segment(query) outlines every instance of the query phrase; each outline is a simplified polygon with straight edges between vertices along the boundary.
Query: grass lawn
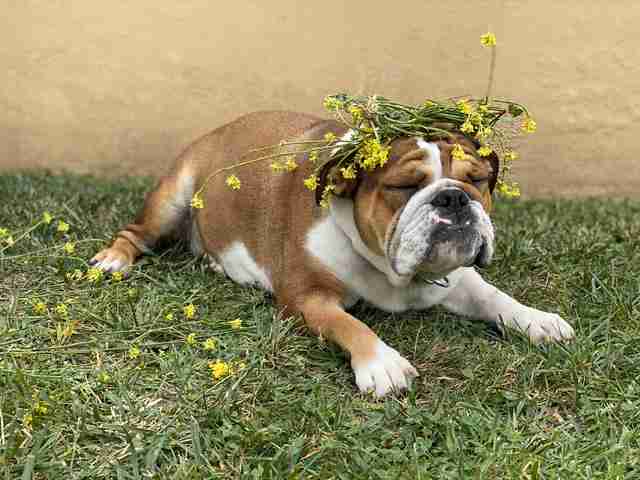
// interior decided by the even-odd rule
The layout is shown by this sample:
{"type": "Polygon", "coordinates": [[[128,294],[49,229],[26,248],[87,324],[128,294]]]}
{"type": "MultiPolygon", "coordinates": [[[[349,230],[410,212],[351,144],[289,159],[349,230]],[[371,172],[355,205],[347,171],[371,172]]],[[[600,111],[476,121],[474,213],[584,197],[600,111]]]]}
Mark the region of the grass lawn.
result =
{"type": "Polygon", "coordinates": [[[493,216],[497,229],[497,258],[485,274],[490,281],[532,306],[558,312],[576,327],[577,341],[571,345],[535,347],[514,334],[502,337],[482,323],[457,318],[439,310],[392,315],[358,304],[354,313],[414,364],[421,374],[410,393],[378,402],[356,390],[346,357],[336,348],[306,334],[299,320],[280,318],[270,298],[258,290],[239,287],[175,247],[143,260],[125,280],[74,278],[75,269],[86,272],[86,260],[132,217],[151,181],[144,179],[105,181],[79,176],[0,175],[0,227],[8,229],[16,244],[0,246],[0,479],[200,478],[419,479],[640,479],[640,202],[623,201],[536,201],[499,204],[493,216]],[[39,223],[45,210],[56,217],[50,225],[39,223]],[[67,233],[57,232],[59,218],[71,226],[67,233]],[[183,310],[189,303],[198,307],[191,319],[183,310]],[[71,254],[62,248],[68,240],[76,244],[71,254]]]}

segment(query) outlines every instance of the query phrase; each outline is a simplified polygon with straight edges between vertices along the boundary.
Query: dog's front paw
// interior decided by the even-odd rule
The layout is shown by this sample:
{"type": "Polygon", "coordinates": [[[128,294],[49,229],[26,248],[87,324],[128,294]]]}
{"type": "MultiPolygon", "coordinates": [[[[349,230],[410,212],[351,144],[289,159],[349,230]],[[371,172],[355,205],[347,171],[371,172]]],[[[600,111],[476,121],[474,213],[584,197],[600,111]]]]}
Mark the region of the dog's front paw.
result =
{"type": "Polygon", "coordinates": [[[530,307],[521,317],[517,323],[520,330],[527,335],[532,343],[552,342],[567,341],[575,338],[575,332],[572,326],[558,315],[541,311],[530,307]]]}
{"type": "Polygon", "coordinates": [[[111,247],[104,249],[94,256],[89,262],[89,264],[106,272],[110,272],[123,271],[132,265],[134,260],[128,252],[115,246],[111,246],[111,247]]]}
{"type": "Polygon", "coordinates": [[[367,358],[352,358],[351,364],[354,371],[358,388],[363,392],[373,391],[377,397],[381,397],[392,391],[399,391],[407,389],[410,385],[413,378],[417,377],[418,373],[414,367],[394,349],[379,340],[375,350],[374,355],[367,358]]]}

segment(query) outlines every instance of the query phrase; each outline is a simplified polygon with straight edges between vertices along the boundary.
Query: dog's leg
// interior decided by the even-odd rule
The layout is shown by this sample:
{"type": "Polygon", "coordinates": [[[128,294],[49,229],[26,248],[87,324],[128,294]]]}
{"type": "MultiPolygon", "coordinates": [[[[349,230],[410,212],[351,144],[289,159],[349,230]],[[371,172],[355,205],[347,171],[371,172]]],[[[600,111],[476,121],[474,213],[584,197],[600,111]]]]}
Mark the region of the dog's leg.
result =
{"type": "Polygon", "coordinates": [[[356,379],[356,384],[362,392],[373,391],[377,397],[381,397],[393,390],[398,391],[408,388],[412,379],[418,375],[416,369],[394,349],[385,344],[369,327],[343,310],[339,303],[325,297],[316,295],[304,301],[300,309],[306,323],[314,333],[337,344],[351,356],[351,363],[356,379]]]}
{"type": "Polygon", "coordinates": [[[142,210],[134,221],[119,231],[110,247],[104,249],[94,256],[89,263],[105,271],[121,271],[132,265],[138,257],[144,253],[150,253],[155,244],[162,238],[173,234],[189,212],[191,198],[193,194],[194,177],[186,166],[177,168],[171,173],[161,179],[154,190],[147,194],[142,210]]]}
{"type": "Polygon", "coordinates": [[[523,333],[529,337],[532,342],[537,343],[545,341],[560,341],[572,339],[575,335],[574,330],[569,324],[558,315],[541,311],[524,305],[485,281],[473,268],[464,268],[461,276],[448,295],[441,303],[447,309],[455,313],[492,322],[523,333]]]}

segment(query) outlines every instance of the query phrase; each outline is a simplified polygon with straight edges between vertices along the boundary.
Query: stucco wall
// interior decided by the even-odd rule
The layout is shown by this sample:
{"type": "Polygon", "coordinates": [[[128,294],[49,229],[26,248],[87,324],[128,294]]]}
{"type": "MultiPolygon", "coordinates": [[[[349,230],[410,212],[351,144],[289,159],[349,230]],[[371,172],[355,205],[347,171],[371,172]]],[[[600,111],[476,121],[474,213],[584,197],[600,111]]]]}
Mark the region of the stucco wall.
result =
{"type": "Polygon", "coordinates": [[[291,0],[222,2],[209,0],[157,1],[3,0],[0,27],[0,100],[0,167],[67,167],[81,172],[156,173],[192,139],[242,113],[259,109],[293,109],[320,113],[323,95],[338,91],[382,94],[406,102],[421,102],[426,96],[441,97],[485,92],[489,53],[479,46],[479,35],[490,28],[497,34],[499,45],[495,94],[520,100],[530,106],[540,130],[525,143],[516,173],[527,195],[640,195],[640,5],[637,1],[545,0],[534,2],[426,1],[374,2],[365,0],[309,2],[291,0]]]}

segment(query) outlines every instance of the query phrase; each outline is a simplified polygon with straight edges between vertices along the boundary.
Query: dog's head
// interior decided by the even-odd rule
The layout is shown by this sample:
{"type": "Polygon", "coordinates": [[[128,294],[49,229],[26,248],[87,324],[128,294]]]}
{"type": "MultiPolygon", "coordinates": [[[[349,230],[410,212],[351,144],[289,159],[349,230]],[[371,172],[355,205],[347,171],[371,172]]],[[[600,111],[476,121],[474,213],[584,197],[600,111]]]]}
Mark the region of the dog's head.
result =
{"type": "Polygon", "coordinates": [[[359,176],[356,180],[340,180],[338,175],[332,176],[338,183],[336,190],[338,196],[349,197],[353,199],[353,220],[362,241],[376,256],[385,258],[390,281],[397,285],[407,284],[418,273],[434,279],[441,278],[461,266],[488,266],[493,254],[493,229],[488,213],[491,209],[491,194],[496,183],[499,166],[498,157],[493,153],[488,157],[480,157],[477,152],[478,145],[460,135],[432,142],[414,138],[399,138],[392,143],[388,162],[383,167],[359,176]],[[454,158],[452,151],[455,144],[461,145],[466,155],[464,159],[454,158]]]}

